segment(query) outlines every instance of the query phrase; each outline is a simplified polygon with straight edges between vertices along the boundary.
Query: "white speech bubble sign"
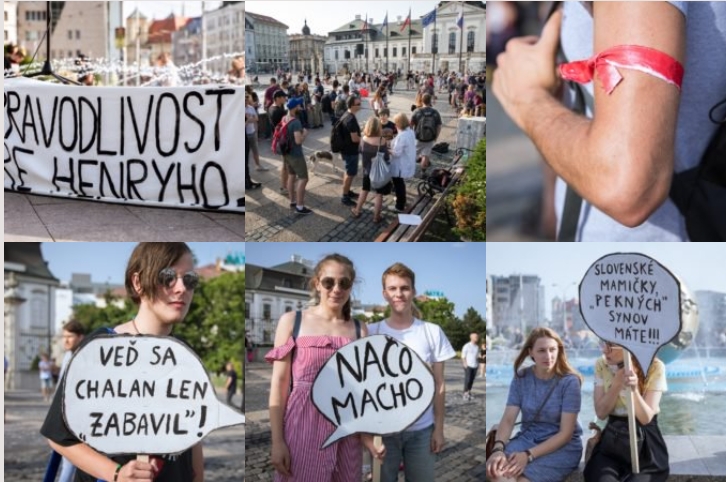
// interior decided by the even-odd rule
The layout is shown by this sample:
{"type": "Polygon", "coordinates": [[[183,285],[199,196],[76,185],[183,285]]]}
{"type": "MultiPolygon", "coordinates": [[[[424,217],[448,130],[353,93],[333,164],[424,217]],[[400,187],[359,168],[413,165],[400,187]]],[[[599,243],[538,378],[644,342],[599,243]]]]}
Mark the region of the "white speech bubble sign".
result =
{"type": "Polygon", "coordinates": [[[63,413],[67,427],[77,438],[99,451],[110,455],[133,454],[178,454],[190,448],[215,429],[245,423],[244,414],[220,402],[217,398],[214,387],[200,359],[190,348],[172,337],[113,335],[102,335],[83,345],[73,357],[66,371],[63,398],[63,413]]]}
{"type": "Polygon", "coordinates": [[[416,421],[432,403],[435,389],[433,374],[430,368],[415,351],[403,343],[387,335],[373,335],[355,341],[339,349],[318,372],[312,388],[312,401],[320,413],[337,427],[323,444],[321,449],[346,436],[361,432],[379,435],[387,435],[403,431],[416,421]]]}
{"type": "Polygon", "coordinates": [[[615,253],[604,256],[592,264],[584,276],[579,287],[581,313],[586,324],[600,338],[628,349],[636,357],[646,374],[658,349],[676,337],[681,329],[680,302],[680,284],[676,277],[666,268],[654,259],[640,253],[615,253]]]}

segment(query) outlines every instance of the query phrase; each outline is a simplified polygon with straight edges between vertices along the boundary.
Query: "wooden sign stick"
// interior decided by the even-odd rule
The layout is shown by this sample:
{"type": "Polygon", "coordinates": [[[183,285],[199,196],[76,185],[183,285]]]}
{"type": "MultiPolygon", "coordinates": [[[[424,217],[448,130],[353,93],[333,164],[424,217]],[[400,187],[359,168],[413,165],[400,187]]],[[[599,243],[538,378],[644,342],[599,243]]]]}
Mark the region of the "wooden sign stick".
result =
{"type": "MultiPolygon", "coordinates": [[[[372,482],[380,482],[381,478],[381,460],[377,458],[373,458],[372,463],[372,482]]],[[[374,446],[378,449],[383,445],[381,436],[374,436],[374,446]]]]}
{"type": "MultiPolygon", "coordinates": [[[[637,432],[635,415],[634,398],[633,388],[629,387],[627,396],[626,397],[626,404],[628,416],[628,423],[630,443],[631,459],[632,471],[635,475],[639,473],[639,456],[637,448],[637,432]]],[[[626,372],[632,371],[632,366],[631,355],[629,351],[624,350],[624,368],[626,372]]]]}

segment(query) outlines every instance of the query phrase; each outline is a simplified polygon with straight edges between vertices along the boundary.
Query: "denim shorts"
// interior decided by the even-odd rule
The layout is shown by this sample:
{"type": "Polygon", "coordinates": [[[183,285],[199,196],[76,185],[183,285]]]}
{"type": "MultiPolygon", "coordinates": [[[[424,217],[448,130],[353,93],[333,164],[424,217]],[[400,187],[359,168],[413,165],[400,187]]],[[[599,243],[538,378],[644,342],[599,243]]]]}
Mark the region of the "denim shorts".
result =
{"type": "Polygon", "coordinates": [[[357,175],[358,171],[359,159],[359,154],[341,154],[345,165],[345,170],[347,175],[352,177],[357,175]]]}

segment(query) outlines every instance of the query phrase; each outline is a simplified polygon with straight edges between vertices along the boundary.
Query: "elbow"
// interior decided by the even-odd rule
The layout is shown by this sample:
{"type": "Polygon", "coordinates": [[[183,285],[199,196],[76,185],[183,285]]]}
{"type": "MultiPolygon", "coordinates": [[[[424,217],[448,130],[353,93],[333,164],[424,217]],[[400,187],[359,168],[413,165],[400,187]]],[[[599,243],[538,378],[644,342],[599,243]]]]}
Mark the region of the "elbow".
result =
{"type": "Polygon", "coordinates": [[[597,189],[598,197],[593,204],[609,216],[626,227],[635,228],[645,223],[656,210],[668,199],[672,177],[672,162],[665,165],[660,165],[651,158],[643,158],[639,156],[630,156],[625,167],[610,170],[610,176],[602,176],[597,189]]]}

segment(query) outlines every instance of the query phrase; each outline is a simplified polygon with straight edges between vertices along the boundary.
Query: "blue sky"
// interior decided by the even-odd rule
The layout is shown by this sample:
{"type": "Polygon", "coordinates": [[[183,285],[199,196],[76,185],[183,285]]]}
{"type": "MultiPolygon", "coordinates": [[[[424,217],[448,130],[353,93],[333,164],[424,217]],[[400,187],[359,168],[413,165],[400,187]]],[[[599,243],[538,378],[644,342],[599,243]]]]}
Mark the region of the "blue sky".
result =
{"type": "MultiPolygon", "coordinates": [[[[682,280],[691,291],[704,290],[726,292],[726,249],[722,243],[490,243],[487,248],[488,274],[499,275],[522,274],[539,275],[545,288],[546,300],[562,295],[563,288],[568,299],[576,296],[578,286],[588,268],[602,256],[612,253],[641,253],[657,260],[682,280]]],[[[546,302],[546,312],[549,313],[550,305],[546,302]]]]}
{"type": "Polygon", "coordinates": [[[372,18],[375,24],[381,24],[388,12],[389,29],[393,29],[397,16],[401,16],[402,20],[406,18],[410,7],[412,19],[417,19],[434,9],[437,5],[437,1],[390,1],[386,2],[348,1],[341,3],[329,0],[323,1],[290,1],[246,0],[245,5],[245,10],[254,13],[272,17],[288,26],[287,34],[294,34],[301,33],[306,19],[312,34],[327,36],[329,32],[342,26],[354,19],[356,15],[361,15],[361,19],[372,18]]]}
{"type": "MultiPolygon", "coordinates": [[[[54,276],[62,281],[69,281],[72,273],[91,273],[93,282],[107,282],[123,284],[126,264],[130,255],[137,243],[123,243],[100,242],[96,243],[41,243],[41,249],[44,257],[49,263],[49,267],[54,276]]],[[[217,258],[222,258],[231,252],[244,252],[244,243],[188,243],[197,258],[198,265],[204,265],[214,263],[217,258]]]]}
{"type": "Polygon", "coordinates": [[[271,243],[250,243],[246,248],[247,263],[269,267],[289,261],[293,254],[299,255],[316,263],[326,254],[339,253],[348,257],[353,261],[357,271],[357,280],[354,295],[364,303],[384,303],[380,278],[384,270],[395,262],[402,262],[410,267],[416,274],[416,286],[419,293],[429,290],[443,291],[447,298],[455,304],[455,313],[461,317],[471,305],[484,317],[486,313],[485,279],[486,265],[486,245],[482,243],[271,243]]]}
{"type": "MultiPolygon", "coordinates": [[[[123,0],[123,13],[125,18],[133,12],[138,7],[142,13],[151,19],[160,19],[168,17],[173,12],[177,15],[181,15],[183,6],[184,14],[188,17],[200,16],[202,9],[202,1],[153,1],[143,0],[139,1],[133,0],[123,0]]],[[[206,10],[211,10],[216,8],[222,3],[218,1],[208,1],[205,6],[206,10]]]]}

